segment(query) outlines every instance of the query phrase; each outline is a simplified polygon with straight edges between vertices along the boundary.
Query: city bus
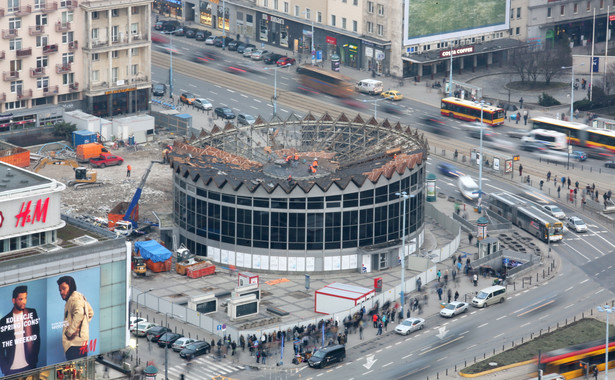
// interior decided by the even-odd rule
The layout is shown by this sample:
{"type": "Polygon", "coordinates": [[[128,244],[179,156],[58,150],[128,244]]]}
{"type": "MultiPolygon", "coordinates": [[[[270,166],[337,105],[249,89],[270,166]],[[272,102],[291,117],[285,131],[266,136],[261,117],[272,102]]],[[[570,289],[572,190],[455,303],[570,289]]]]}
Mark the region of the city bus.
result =
{"type": "Polygon", "coordinates": [[[565,150],[568,144],[568,140],[566,134],[557,131],[544,129],[532,129],[528,134],[528,135],[522,138],[522,141],[539,142],[552,149],[559,150],[565,150]]]}
{"type": "Polygon", "coordinates": [[[302,65],[297,67],[297,71],[300,85],[305,90],[328,94],[329,95],[342,98],[346,98],[351,97],[354,93],[354,87],[351,79],[336,72],[326,70],[317,66],[307,65],[302,65]]]}
{"type": "MultiPolygon", "coordinates": [[[[585,370],[582,365],[581,361],[589,366],[588,370],[596,365],[599,371],[605,371],[605,350],[606,348],[605,339],[594,341],[548,352],[541,355],[539,359],[538,368],[543,370],[543,373],[558,373],[568,379],[582,378],[585,374],[585,370]]],[[[615,360],[615,355],[611,356],[615,351],[615,342],[609,342],[609,359],[613,357],[613,360],[609,360],[609,367],[612,367],[615,360]]]]}
{"type": "MultiPolygon", "coordinates": [[[[466,121],[479,122],[481,121],[481,104],[476,102],[452,97],[441,99],[441,114],[444,116],[452,117],[466,121]]],[[[483,123],[490,126],[502,125],[504,122],[504,112],[503,108],[487,105],[482,106],[483,116],[483,123]]]]}
{"type": "Polygon", "coordinates": [[[574,145],[585,147],[601,147],[609,150],[615,153],[615,131],[610,129],[602,128],[593,128],[585,124],[574,122],[569,122],[547,117],[536,117],[531,120],[532,129],[542,129],[554,131],[562,133],[568,136],[569,142],[574,145]]]}

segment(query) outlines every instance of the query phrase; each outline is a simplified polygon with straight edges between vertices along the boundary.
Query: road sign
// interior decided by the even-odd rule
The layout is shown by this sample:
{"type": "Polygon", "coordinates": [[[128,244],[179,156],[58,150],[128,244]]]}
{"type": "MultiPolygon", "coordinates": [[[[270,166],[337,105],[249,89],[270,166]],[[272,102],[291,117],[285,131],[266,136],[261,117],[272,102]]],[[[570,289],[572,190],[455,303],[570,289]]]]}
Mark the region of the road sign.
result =
{"type": "Polygon", "coordinates": [[[599,72],[599,57],[593,57],[592,68],[593,72],[599,72]]]}
{"type": "Polygon", "coordinates": [[[216,327],[218,331],[225,331],[226,329],[226,324],[218,324],[216,327]]]}

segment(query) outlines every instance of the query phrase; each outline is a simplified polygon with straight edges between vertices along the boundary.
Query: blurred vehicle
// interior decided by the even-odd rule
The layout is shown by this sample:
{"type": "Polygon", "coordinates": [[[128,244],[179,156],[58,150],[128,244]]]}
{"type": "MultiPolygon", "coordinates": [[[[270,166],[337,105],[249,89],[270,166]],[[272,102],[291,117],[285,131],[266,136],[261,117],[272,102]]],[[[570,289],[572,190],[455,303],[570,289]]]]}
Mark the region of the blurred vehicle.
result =
{"type": "Polygon", "coordinates": [[[214,45],[215,40],[216,36],[211,35],[206,38],[205,43],[207,45],[214,45]]]}
{"type": "Polygon", "coordinates": [[[167,54],[171,54],[171,51],[174,56],[179,56],[184,55],[176,48],[171,49],[170,46],[166,45],[167,46],[160,46],[156,49],[167,54]]]}
{"type": "Polygon", "coordinates": [[[157,326],[156,324],[151,322],[145,321],[144,321],[137,324],[134,329],[131,329],[131,333],[134,335],[139,337],[146,336],[150,329],[157,326]]]}
{"type": "Polygon", "coordinates": [[[604,160],[611,160],[615,158],[615,154],[609,150],[605,148],[601,147],[590,147],[592,148],[587,148],[585,152],[586,152],[588,158],[604,160]]]}
{"type": "Polygon", "coordinates": [[[389,90],[381,93],[381,96],[384,98],[390,99],[391,100],[398,101],[403,99],[403,94],[400,92],[396,90],[389,90]]]}
{"type": "Polygon", "coordinates": [[[166,332],[166,333],[159,337],[158,342],[159,347],[172,347],[173,343],[183,336],[183,335],[176,333],[170,332],[166,332]]]}
{"type": "Polygon", "coordinates": [[[518,150],[516,144],[503,138],[501,134],[495,132],[489,135],[486,139],[484,137],[484,147],[492,149],[512,153],[518,150]]]}
{"type": "Polygon", "coordinates": [[[534,129],[529,131],[527,135],[522,138],[522,141],[530,141],[541,142],[545,144],[550,148],[556,150],[563,150],[567,147],[568,143],[566,134],[559,132],[551,130],[541,129],[534,129]]]}
{"type": "Polygon", "coordinates": [[[148,340],[154,343],[156,343],[161,336],[166,333],[172,331],[168,328],[163,326],[154,326],[148,330],[146,336],[148,340]]]}
{"type": "Polygon", "coordinates": [[[195,39],[198,41],[205,41],[211,34],[211,32],[203,30],[198,30],[195,35],[195,39]]]}
{"type": "Polygon", "coordinates": [[[157,83],[152,86],[152,94],[155,96],[164,96],[166,93],[166,85],[162,83],[157,83]]]}
{"type": "Polygon", "coordinates": [[[233,39],[229,37],[224,37],[218,36],[214,41],[214,46],[216,47],[220,47],[220,48],[224,46],[226,49],[226,47],[229,43],[233,41],[233,39]]]}
{"type": "Polygon", "coordinates": [[[522,141],[519,146],[521,150],[532,152],[539,151],[543,151],[547,149],[547,148],[544,144],[540,142],[530,141],[522,141]]]}
{"type": "Polygon", "coordinates": [[[608,168],[615,168],[615,161],[606,161],[604,164],[605,167],[608,168]]]}
{"type": "Polygon", "coordinates": [[[243,51],[243,56],[247,58],[250,58],[253,52],[255,52],[257,49],[254,47],[246,47],[243,51]]]}
{"type": "Polygon", "coordinates": [[[449,303],[440,311],[440,315],[444,317],[452,318],[453,316],[467,312],[468,306],[468,304],[464,302],[455,301],[449,303]]]}
{"type": "Polygon", "coordinates": [[[255,48],[256,46],[252,44],[248,43],[239,43],[237,47],[237,53],[242,54],[244,54],[246,48],[255,48]]]}
{"type": "Polygon", "coordinates": [[[211,350],[211,346],[208,342],[198,341],[185,346],[187,348],[182,349],[179,354],[180,357],[190,360],[198,356],[209,353],[211,350]]]}
{"type": "Polygon", "coordinates": [[[259,68],[255,68],[251,63],[246,63],[244,64],[240,63],[236,63],[231,66],[226,67],[226,71],[233,74],[240,74],[249,73],[253,74],[262,75],[263,71],[259,68]]]}
{"type": "Polygon", "coordinates": [[[548,204],[554,201],[543,192],[527,184],[518,184],[519,191],[517,191],[516,195],[532,201],[539,204],[543,205],[548,204]]]}
{"type": "Polygon", "coordinates": [[[572,217],[569,217],[566,223],[567,227],[573,230],[578,233],[581,232],[587,232],[588,230],[587,226],[583,220],[578,217],[574,216],[570,216],[572,217]]]}
{"type": "Polygon", "coordinates": [[[186,38],[196,38],[197,30],[192,28],[188,28],[184,27],[184,33],[186,38]]]}
{"type": "Polygon", "coordinates": [[[570,158],[574,159],[578,161],[584,161],[587,159],[587,155],[585,152],[581,151],[572,151],[570,154],[570,158]]]}
{"type": "Polygon", "coordinates": [[[268,53],[270,54],[266,54],[263,58],[263,61],[267,64],[275,64],[279,59],[283,57],[283,55],[282,54],[274,53],[268,53]]]}
{"type": "Polygon", "coordinates": [[[421,330],[424,328],[424,324],[425,320],[421,318],[408,318],[396,326],[395,332],[402,335],[407,335],[415,331],[421,330]]]}
{"type": "Polygon", "coordinates": [[[185,92],[181,94],[180,99],[181,102],[191,105],[194,101],[196,97],[195,96],[194,94],[186,92],[185,92]]]}
{"type": "Polygon", "coordinates": [[[164,21],[156,21],[154,25],[154,29],[157,30],[161,30],[163,29],[164,21]]]}
{"type": "Polygon", "coordinates": [[[493,106],[486,104],[482,105],[482,109],[480,103],[474,101],[461,99],[454,97],[448,97],[441,100],[441,104],[440,111],[441,115],[468,121],[480,122],[482,116],[483,123],[489,126],[496,126],[504,123],[504,111],[502,108],[493,106]]]}
{"type": "Polygon", "coordinates": [[[252,53],[250,57],[253,60],[257,60],[255,61],[262,60],[264,56],[268,53],[268,50],[262,49],[260,49],[253,52],[252,53]]]}
{"type": "Polygon", "coordinates": [[[196,108],[204,110],[210,110],[214,107],[213,106],[207,99],[201,98],[196,98],[192,103],[196,108]]]}
{"type": "Polygon", "coordinates": [[[564,164],[569,161],[569,157],[567,152],[563,151],[558,151],[550,149],[546,149],[535,152],[539,154],[541,160],[544,160],[548,162],[555,162],[564,164]]]}
{"type": "Polygon", "coordinates": [[[163,21],[162,28],[162,30],[169,32],[175,31],[175,30],[180,28],[181,26],[180,22],[176,20],[165,20],[167,21],[163,21]]]}
{"type": "Polygon", "coordinates": [[[479,188],[475,181],[468,175],[458,177],[458,188],[460,192],[463,197],[469,200],[476,200],[478,197],[479,188]]]}
{"type": "Polygon", "coordinates": [[[561,220],[566,218],[565,214],[561,208],[555,205],[544,205],[543,208],[548,214],[556,218],[561,220]]]}
{"type": "Polygon", "coordinates": [[[451,177],[459,177],[465,175],[454,165],[449,163],[443,162],[442,162],[437,165],[438,172],[446,176],[451,177]]]}
{"type": "Polygon", "coordinates": [[[186,337],[182,337],[178,339],[173,343],[172,348],[175,352],[178,352],[184,349],[189,345],[192,343],[196,342],[196,340],[191,338],[186,337]]]}
{"type": "MultiPolygon", "coordinates": [[[[475,122],[473,123],[469,123],[464,126],[464,128],[467,132],[469,136],[473,138],[480,139],[481,137],[481,122],[475,122]]],[[[482,124],[483,133],[482,134],[483,141],[491,140],[495,136],[494,131],[485,124],[482,124]]]]}
{"type": "Polygon", "coordinates": [[[318,93],[322,93],[341,98],[349,98],[354,95],[353,83],[351,79],[337,72],[306,64],[297,66],[296,70],[298,75],[298,90],[303,92],[318,93]]]}
{"type": "Polygon", "coordinates": [[[170,41],[171,40],[167,37],[162,35],[154,34],[151,37],[151,39],[152,43],[161,44],[168,44],[170,41]]]}
{"type": "Polygon", "coordinates": [[[384,104],[380,105],[381,108],[384,112],[395,115],[403,115],[405,112],[405,108],[402,107],[391,103],[389,102],[385,102],[384,104]]]}
{"type": "Polygon", "coordinates": [[[226,107],[216,107],[214,111],[215,114],[223,119],[235,119],[236,115],[234,113],[230,108],[226,107]]]}
{"type": "Polygon", "coordinates": [[[363,109],[367,109],[369,108],[367,103],[351,98],[342,98],[341,100],[340,98],[340,103],[355,110],[363,109]]]}
{"type": "Polygon", "coordinates": [[[355,85],[355,90],[362,93],[366,93],[370,95],[377,95],[382,93],[383,89],[383,85],[382,81],[373,79],[365,79],[358,81],[355,85]]]}
{"type": "Polygon", "coordinates": [[[255,117],[249,114],[238,114],[237,119],[240,125],[251,125],[255,123],[256,119],[255,117]]]}
{"type": "Polygon", "coordinates": [[[186,34],[186,29],[190,29],[189,28],[181,27],[176,29],[175,29],[173,33],[174,36],[185,36],[186,34]]]}
{"type": "Polygon", "coordinates": [[[280,58],[276,61],[277,66],[282,66],[293,65],[297,62],[296,61],[294,58],[286,57],[288,56],[284,56],[280,58]]]}
{"type": "Polygon", "coordinates": [[[430,131],[438,133],[447,134],[450,132],[448,126],[448,122],[443,117],[435,116],[426,116],[421,119],[422,123],[426,125],[430,131]]]}

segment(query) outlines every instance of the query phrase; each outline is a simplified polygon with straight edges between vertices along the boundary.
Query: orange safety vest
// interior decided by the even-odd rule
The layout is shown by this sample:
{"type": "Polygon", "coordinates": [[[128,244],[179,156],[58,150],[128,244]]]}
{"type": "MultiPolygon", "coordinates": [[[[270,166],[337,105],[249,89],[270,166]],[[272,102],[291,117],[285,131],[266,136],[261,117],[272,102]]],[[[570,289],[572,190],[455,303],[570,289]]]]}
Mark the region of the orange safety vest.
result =
{"type": "Polygon", "coordinates": [[[318,167],[318,161],[316,160],[314,160],[312,164],[313,167],[318,167]]]}

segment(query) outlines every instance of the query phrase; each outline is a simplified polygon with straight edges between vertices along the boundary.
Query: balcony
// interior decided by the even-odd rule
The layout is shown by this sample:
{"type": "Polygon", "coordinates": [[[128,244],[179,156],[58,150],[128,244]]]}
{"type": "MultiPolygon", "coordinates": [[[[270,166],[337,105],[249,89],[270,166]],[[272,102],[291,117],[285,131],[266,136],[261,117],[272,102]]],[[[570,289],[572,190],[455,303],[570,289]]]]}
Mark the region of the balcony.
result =
{"type": "Polygon", "coordinates": [[[17,71],[10,71],[6,72],[7,71],[3,72],[3,80],[6,81],[14,81],[18,79],[19,79],[19,72],[17,71]]]}
{"type": "Polygon", "coordinates": [[[16,29],[5,29],[2,31],[2,35],[3,39],[12,39],[17,37],[18,35],[18,30],[16,29]]]}
{"type": "Polygon", "coordinates": [[[58,74],[62,74],[67,73],[71,71],[71,64],[69,61],[68,63],[58,64],[56,64],[56,73],[58,74]]]}
{"type": "Polygon", "coordinates": [[[16,56],[18,57],[22,57],[31,56],[32,54],[32,48],[24,48],[26,49],[22,49],[16,50],[16,56]]]}
{"type": "Polygon", "coordinates": [[[70,51],[74,51],[78,49],[78,41],[72,41],[68,43],[69,52],[70,51]]]}
{"type": "Polygon", "coordinates": [[[76,0],[67,0],[62,2],[66,8],[70,10],[74,9],[78,7],[78,1],[76,0]]]}
{"type": "Polygon", "coordinates": [[[46,72],[45,67],[38,67],[34,68],[31,68],[30,71],[30,77],[36,78],[45,76],[46,72]]]}
{"type": "Polygon", "coordinates": [[[15,8],[14,14],[15,16],[19,16],[19,17],[27,15],[31,13],[32,9],[33,8],[29,5],[25,6],[22,6],[16,9],[15,8]]]}
{"type": "Polygon", "coordinates": [[[36,25],[34,26],[30,26],[29,29],[29,35],[32,36],[36,36],[44,34],[45,30],[44,25],[36,25]]]}
{"type": "Polygon", "coordinates": [[[69,90],[72,92],[79,91],[79,84],[80,83],[76,82],[72,84],[69,84],[69,90]]]}
{"type": "Polygon", "coordinates": [[[50,13],[56,11],[58,8],[58,3],[56,2],[45,2],[45,3],[41,5],[40,10],[44,13],[50,13]]]}
{"type": "Polygon", "coordinates": [[[32,98],[32,92],[34,92],[30,89],[28,90],[18,90],[17,92],[17,96],[19,100],[27,99],[32,98]]]}
{"type": "Polygon", "coordinates": [[[57,94],[59,90],[59,86],[57,85],[53,86],[45,87],[43,89],[43,94],[44,96],[48,96],[52,95],[57,94]]]}
{"type": "Polygon", "coordinates": [[[47,45],[43,46],[43,54],[50,54],[58,52],[58,44],[50,44],[52,45],[47,45]]]}
{"type": "Polygon", "coordinates": [[[64,22],[58,21],[55,28],[56,30],[56,32],[67,32],[71,30],[71,23],[69,22],[64,22]]]}

